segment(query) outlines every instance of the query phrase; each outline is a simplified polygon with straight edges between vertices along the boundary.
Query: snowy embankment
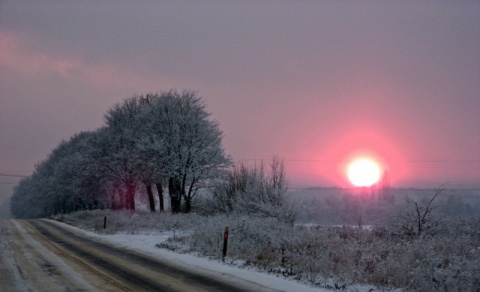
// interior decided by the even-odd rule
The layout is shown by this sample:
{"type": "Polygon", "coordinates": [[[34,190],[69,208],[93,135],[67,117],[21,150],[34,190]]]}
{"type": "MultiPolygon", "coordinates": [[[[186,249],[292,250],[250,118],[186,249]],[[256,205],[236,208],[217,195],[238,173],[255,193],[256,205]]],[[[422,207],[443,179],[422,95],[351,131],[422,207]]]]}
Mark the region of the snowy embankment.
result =
{"type": "Polygon", "coordinates": [[[85,230],[74,227],[70,225],[65,224],[63,225],[89,236],[113,243],[119,246],[144,253],[170,261],[177,266],[183,266],[189,269],[197,269],[203,273],[209,275],[214,278],[221,275],[223,279],[228,278],[233,282],[245,281],[254,283],[280,291],[290,291],[294,292],[299,291],[317,291],[332,291],[327,289],[317,288],[313,288],[303,284],[282,278],[281,277],[260,272],[254,268],[240,268],[230,264],[226,264],[219,261],[206,258],[202,258],[191,254],[182,253],[182,254],[158,247],[159,243],[166,242],[173,236],[173,232],[150,232],[144,231],[137,234],[127,234],[123,233],[113,234],[102,234],[92,231],[85,230]]]}
{"type": "Polygon", "coordinates": [[[146,252],[170,258],[176,262],[182,262],[189,266],[194,265],[218,273],[227,273],[234,276],[249,275],[245,280],[250,281],[256,279],[263,281],[270,287],[279,287],[284,291],[308,291],[309,287],[336,289],[347,291],[393,290],[399,288],[411,291],[443,291],[447,290],[478,291],[480,283],[480,219],[441,221],[419,237],[412,237],[407,233],[394,232],[387,226],[376,226],[369,230],[348,227],[292,226],[273,219],[241,216],[229,216],[223,215],[204,217],[194,214],[181,214],[177,215],[103,211],[79,212],[64,217],[65,222],[95,232],[95,236],[114,241],[134,249],[144,247],[146,252]],[[222,264],[223,230],[228,225],[230,232],[227,256],[222,264]],[[103,219],[107,216],[107,228],[103,230],[103,219]],[[287,289],[288,285],[298,285],[302,288],[287,289]],[[274,278],[279,284],[272,283],[274,278]]]}

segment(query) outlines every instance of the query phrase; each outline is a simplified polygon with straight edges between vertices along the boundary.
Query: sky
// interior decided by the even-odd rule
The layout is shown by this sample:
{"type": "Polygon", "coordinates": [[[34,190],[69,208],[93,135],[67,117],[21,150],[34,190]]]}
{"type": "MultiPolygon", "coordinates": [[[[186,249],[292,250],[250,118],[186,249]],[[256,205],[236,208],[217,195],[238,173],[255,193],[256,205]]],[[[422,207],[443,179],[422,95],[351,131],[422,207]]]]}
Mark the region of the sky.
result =
{"type": "Polygon", "coordinates": [[[104,124],[103,114],[112,106],[133,95],[176,89],[194,90],[206,100],[208,110],[224,132],[223,144],[226,152],[235,161],[268,162],[275,154],[284,160],[291,187],[348,186],[345,167],[353,158],[366,155],[378,161],[394,186],[480,186],[480,1],[254,1],[0,1],[0,175],[0,192],[9,193],[19,178],[5,175],[31,175],[36,163],[43,160],[62,141],[81,131],[95,130],[104,124]]]}

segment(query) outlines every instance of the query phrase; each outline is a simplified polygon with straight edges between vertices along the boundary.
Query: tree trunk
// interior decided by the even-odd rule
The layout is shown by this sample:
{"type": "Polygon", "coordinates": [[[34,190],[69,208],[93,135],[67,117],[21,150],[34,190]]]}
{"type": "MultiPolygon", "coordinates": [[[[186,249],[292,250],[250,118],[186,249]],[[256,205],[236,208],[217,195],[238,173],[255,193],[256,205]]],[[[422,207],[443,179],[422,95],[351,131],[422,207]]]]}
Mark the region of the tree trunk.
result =
{"type": "Polygon", "coordinates": [[[195,183],[196,179],[194,178],[191,183],[188,190],[188,194],[185,194],[185,213],[189,213],[191,212],[192,196],[193,187],[195,183]]]}
{"type": "Polygon", "coordinates": [[[135,203],[134,199],[136,187],[135,181],[130,180],[126,182],[126,208],[129,210],[135,210],[135,203]]]}
{"type": "Polygon", "coordinates": [[[121,183],[117,182],[114,186],[115,210],[120,210],[125,209],[125,193],[122,189],[123,185],[121,183]]]}
{"type": "Polygon", "coordinates": [[[159,200],[159,212],[164,212],[164,200],[163,191],[163,187],[161,183],[157,183],[156,186],[158,194],[159,200]]]}
{"type": "Polygon", "coordinates": [[[146,183],[146,188],[149,200],[150,210],[151,212],[155,212],[155,202],[152,189],[152,186],[149,182],[147,185],[146,183]]]}
{"type": "Polygon", "coordinates": [[[123,188],[121,195],[122,193],[122,209],[124,209],[128,210],[129,208],[129,202],[128,198],[129,193],[128,188],[128,183],[125,183],[125,185],[124,190],[123,188]]]}
{"type": "Polygon", "coordinates": [[[115,202],[115,198],[114,194],[111,194],[110,197],[109,207],[111,210],[115,210],[117,206],[116,206],[115,202]]]}
{"type": "Polygon", "coordinates": [[[186,197],[185,200],[185,213],[190,213],[191,211],[191,201],[192,201],[191,197],[186,197]]]}
{"type": "Polygon", "coordinates": [[[170,178],[168,188],[169,188],[169,192],[171,199],[171,209],[172,213],[179,213],[181,210],[181,184],[179,180],[174,178],[170,178]]]}

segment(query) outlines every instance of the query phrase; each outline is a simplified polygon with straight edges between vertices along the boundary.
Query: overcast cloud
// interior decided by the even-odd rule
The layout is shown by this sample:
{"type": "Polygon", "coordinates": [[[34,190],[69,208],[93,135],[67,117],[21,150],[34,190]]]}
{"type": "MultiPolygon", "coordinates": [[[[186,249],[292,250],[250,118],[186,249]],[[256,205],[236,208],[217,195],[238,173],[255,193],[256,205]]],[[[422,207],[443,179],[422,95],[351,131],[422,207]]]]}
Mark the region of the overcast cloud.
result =
{"type": "MultiPolygon", "coordinates": [[[[402,186],[425,183],[435,186],[449,181],[452,185],[480,185],[480,2],[475,1],[0,1],[0,174],[30,175],[36,163],[44,159],[59,142],[81,131],[97,129],[103,122],[103,115],[110,106],[132,95],[171,89],[193,89],[206,99],[208,108],[223,130],[225,150],[236,160],[260,161],[277,154],[285,160],[291,186],[340,185],[346,182],[339,165],[359,149],[368,149],[380,157],[388,168],[393,183],[402,186]]],[[[2,190],[13,185],[19,178],[0,176],[2,190]]]]}

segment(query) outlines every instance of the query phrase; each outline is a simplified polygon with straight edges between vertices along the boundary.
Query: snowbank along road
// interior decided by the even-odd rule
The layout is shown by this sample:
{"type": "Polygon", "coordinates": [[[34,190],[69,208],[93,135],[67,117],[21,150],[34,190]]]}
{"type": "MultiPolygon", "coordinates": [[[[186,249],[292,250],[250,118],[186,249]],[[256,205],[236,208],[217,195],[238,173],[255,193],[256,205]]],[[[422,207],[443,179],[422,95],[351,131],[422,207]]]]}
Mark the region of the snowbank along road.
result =
{"type": "Polygon", "coordinates": [[[55,222],[46,220],[0,220],[0,291],[272,291],[272,290],[254,283],[228,282],[219,275],[218,277],[207,276],[200,271],[181,269],[172,262],[167,261],[100,241],[63,227],[55,222]]]}

